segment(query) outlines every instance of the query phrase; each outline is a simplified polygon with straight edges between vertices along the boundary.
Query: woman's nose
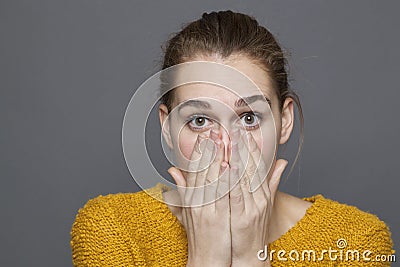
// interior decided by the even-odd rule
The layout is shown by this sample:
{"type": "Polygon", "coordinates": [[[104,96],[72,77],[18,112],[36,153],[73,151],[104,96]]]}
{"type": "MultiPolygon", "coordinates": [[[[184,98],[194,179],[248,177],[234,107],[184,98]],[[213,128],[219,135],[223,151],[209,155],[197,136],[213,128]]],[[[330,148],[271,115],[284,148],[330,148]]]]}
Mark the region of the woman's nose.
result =
{"type": "Polygon", "coordinates": [[[229,163],[231,155],[231,148],[232,136],[231,136],[234,131],[239,131],[240,133],[240,128],[236,127],[233,127],[229,129],[224,128],[226,127],[219,126],[214,127],[214,129],[218,131],[218,135],[224,144],[224,162],[225,160],[228,164],[229,163]]]}
{"type": "Polygon", "coordinates": [[[230,138],[229,134],[226,130],[221,127],[219,130],[221,131],[220,137],[224,144],[224,161],[229,162],[230,152],[230,138]]]}

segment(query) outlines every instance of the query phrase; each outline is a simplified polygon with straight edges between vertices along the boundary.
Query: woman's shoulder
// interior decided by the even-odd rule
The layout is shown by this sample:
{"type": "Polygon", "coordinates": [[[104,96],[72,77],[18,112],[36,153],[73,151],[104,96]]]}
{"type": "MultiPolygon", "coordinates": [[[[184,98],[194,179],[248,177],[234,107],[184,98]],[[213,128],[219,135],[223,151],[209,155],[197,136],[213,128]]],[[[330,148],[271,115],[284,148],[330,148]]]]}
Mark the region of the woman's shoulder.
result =
{"type": "Polygon", "coordinates": [[[104,196],[100,195],[87,201],[85,205],[81,208],[78,211],[70,232],[71,238],[70,243],[72,251],[74,266],[102,266],[106,265],[119,266],[132,266],[132,257],[137,265],[143,266],[146,259],[146,253],[154,253],[160,251],[173,242],[178,242],[173,238],[182,238],[184,233],[181,228],[179,223],[169,210],[165,203],[159,201],[164,187],[160,184],[153,187],[134,193],[123,193],[109,194],[104,196]],[[168,235],[168,230],[172,233],[172,237],[168,235]]]}
{"type": "Polygon", "coordinates": [[[311,202],[310,211],[309,213],[315,213],[320,220],[323,220],[320,222],[330,223],[335,222],[339,225],[345,224],[348,231],[351,227],[359,229],[361,226],[365,229],[374,228],[387,228],[386,223],[373,213],[368,211],[365,211],[359,208],[354,205],[343,202],[340,202],[327,197],[321,194],[319,194],[312,196],[308,197],[304,197],[303,200],[311,202]]]}
{"type": "Polygon", "coordinates": [[[166,211],[166,205],[161,201],[161,196],[163,189],[163,184],[157,184],[156,186],[136,192],[130,193],[118,193],[103,195],[98,195],[98,196],[88,200],[78,211],[76,218],[83,217],[97,218],[108,217],[117,217],[121,219],[126,216],[130,217],[134,216],[136,220],[141,217],[151,216],[152,213],[161,212],[166,211]]]}
{"type": "MultiPolygon", "coordinates": [[[[334,200],[321,194],[318,194],[310,197],[305,197],[302,199],[313,203],[309,208],[306,213],[310,221],[315,227],[315,229],[320,229],[320,236],[317,235],[317,238],[322,238],[322,235],[328,236],[332,239],[331,241],[339,242],[343,241],[347,248],[364,248],[368,250],[384,252],[389,254],[395,252],[390,249],[394,246],[391,237],[391,232],[389,226],[375,214],[371,212],[362,210],[354,205],[334,200]]],[[[335,245],[339,246],[337,242],[335,245]]]]}
{"type": "Polygon", "coordinates": [[[279,197],[278,205],[281,210],[284,210],[285,218],[291,218],[292,222],[291,225],[294,226],[296,230],[306,227],[317,231],[319,230],[327,232],[339,232],[343,230],[348,231],[366,231],[376,229],[389,230],[385,222],[381,220],[378,216],[370,212],[364,211],[353,205],[337,201],[320,194],[302,198],[280,192],[279,197]]]}
{"type": "Polygon", "coordinates": [[[141,191],[130,193],[117,193],[105,195],[100,195],[87,201],[78,211],[72,225],[70,234],[73,242],[77,241],[82,235],[89,236],[96,239],[99,233],[107,233],[114,236],[121,235],[125,235],[127,232],[132,233],[138,238],[167,225],[174,224],[177,220],[175,216],[171,213],[166,204],[159,200],[163,191],[163,185],[159,184],[155,186],[141,191]]]}

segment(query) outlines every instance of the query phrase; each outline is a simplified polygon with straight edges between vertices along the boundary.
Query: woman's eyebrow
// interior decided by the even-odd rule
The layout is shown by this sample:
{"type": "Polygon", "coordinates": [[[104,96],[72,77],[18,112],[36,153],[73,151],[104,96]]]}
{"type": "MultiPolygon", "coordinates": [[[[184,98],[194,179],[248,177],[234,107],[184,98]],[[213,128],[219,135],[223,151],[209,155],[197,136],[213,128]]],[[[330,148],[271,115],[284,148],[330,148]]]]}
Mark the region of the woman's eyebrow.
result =
{"type": "Polygon", "coordinates": [[[235,107],[239,107],[248,106],[248,105],[257,101],[263,101],[268,103],[271,108],[271,100],[265,95],[252,95],[254,96],[243,97],[239,99],[235,102],[235,107]]]}
{"type": "Polygon", "coordinates": [[[211,109],[211,105],[207,102],[206,101],[198,100],[190,99],[192,100],[188,100],[179,105],[178,110],[178,112],[183,108],[187,106],[190,106],[202,109],[211,109]]]}
{"type": "MultiPolygon", "coordinates": [[[[235,107],[243,107],[248,106],[248,105],[257,101],[263,101],[268,103],[271,108],[271,101],[267,96],[263,95],[254,95],[252,96],[242,97],[235,101],[235,107]]],[[[178,109],[178,113],[182,108],[189,106],[195,107],[201,109],[212,109],[211,105],[206,101],[191,99],[186,101],[179,105],[178,109]]]]}

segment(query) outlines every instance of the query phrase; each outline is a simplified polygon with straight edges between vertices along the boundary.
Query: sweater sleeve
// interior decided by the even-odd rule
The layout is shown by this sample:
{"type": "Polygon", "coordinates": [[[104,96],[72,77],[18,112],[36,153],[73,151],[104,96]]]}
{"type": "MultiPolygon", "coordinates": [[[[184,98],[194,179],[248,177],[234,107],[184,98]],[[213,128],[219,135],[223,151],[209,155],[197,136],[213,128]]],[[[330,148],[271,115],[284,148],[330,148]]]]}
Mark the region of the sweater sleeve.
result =
{"type": "MultiPolygon", "coordinates": [[[[395,251],[393,248],[393,242],[391,237],[391,233],[388,226],[382,221],[378,220],[378,222],[367,229],[360,230],[359,235],[358,244],[354,247],[359,253],[359,260],[351,260],[349,255],[350,260],[347,260],[340,262],[339,266],[371,266],[382,267],[391,266],[391,264],[394,260],[395,251]]],[[[346,250],[343,251],[345,257],[346,250]]]]}
{"type": "Polygon", "coordinates": [[[118,221],[113,211],[113,207],[107,203],[107,196],[99,196],[99,197],[89,200],[84,207],[79,210],[71,229],[71,239],[70,243],[72,251],[72,259],[74,266],[79,267],[88,266],[146,266],[145,260],[140,250],[139,246],[130,239],[126,239],[122,233],[123,229],[118,223],[118,221]]]}

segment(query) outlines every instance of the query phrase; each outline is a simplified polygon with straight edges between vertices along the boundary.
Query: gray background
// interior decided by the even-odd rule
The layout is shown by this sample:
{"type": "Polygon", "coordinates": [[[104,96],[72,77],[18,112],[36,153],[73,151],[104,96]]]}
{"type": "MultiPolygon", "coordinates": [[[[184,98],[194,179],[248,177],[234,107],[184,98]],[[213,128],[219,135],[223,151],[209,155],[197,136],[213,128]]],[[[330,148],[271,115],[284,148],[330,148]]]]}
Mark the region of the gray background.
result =
{"type": "MultiPolygon", "coordinates": [[[[121,127],[125,109],[136,88],[147,78],[158,70],[162,54],[160,46],[172,32],[178,31],[183,24],[201,16],[204,11],[232,9],[253,15],[265,26],[273,32],[285,49],[291,51],[290,64],[291,84],[301,97],[305,116],[305,144],[299,161],[287,182],[281,181],[281,190],[302,197],[320,193],[329,198],[353,205],[377,215],[391,227],[397,251],[400,236],[399,193],[399,154],[400,148],[398,111],[400,38],[398,33],[400,5],[395,1],[218,1],[159,1],[47,1],[0,1],[0,120],[1,124],[0,173],[1,179],[0,266],[71,266],[71,254],[69,244],[69,232],[77,211],[89,199],[102,194],[139,191],[125,166],[121,147],[121,127]]],[[[296,151],[298,131],[297,127],[285,153],[285,157],[292,160],[296,151]]],[[[158,146],[158,122],[153,119],[155,132],[153,150],[158,146]]],[[[163,170],[166,166],[163,159],[155,158],[163,170]]]]}

